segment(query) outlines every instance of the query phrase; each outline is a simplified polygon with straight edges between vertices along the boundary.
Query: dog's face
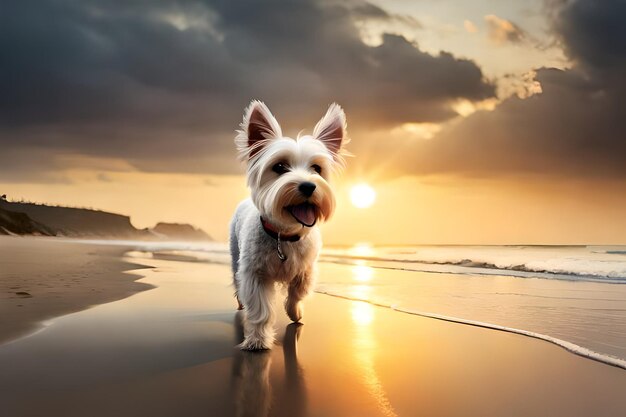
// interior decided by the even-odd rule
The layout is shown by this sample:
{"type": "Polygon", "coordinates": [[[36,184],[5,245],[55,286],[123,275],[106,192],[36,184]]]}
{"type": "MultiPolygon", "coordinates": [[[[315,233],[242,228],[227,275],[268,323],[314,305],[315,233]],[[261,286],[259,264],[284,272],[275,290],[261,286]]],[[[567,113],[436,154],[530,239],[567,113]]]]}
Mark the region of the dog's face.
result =
{"type": "Polygon", "coordinates": [[[300,136],[294,139],[283,136],[280,126],[265,104],[254,100],[246,110],[241,128],[235,141],[241,158],[247,162],[247,180],[252,193],[252,200],[263,216],[282,231],[288,233],[311,227],[319,221],[324,221],[332,215],[335,207],[335,198],[329,183],[330,176],[343,166],[342,147],[347,141],[345,116],[343,110],[336,104],[331,105],[326,114],[315,127],[312,135],[300,136]]]}

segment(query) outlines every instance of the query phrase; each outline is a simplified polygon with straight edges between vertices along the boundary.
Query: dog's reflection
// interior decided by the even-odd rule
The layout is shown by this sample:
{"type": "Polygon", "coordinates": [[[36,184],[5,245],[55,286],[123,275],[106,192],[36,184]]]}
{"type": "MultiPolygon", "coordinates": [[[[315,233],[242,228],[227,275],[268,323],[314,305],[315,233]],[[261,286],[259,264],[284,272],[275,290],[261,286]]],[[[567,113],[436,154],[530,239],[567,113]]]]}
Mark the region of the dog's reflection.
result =
{"type": "MultiPolygon", "coordinates": [[[[285,378],[283,384],[277,377],[270,381],[270,373],[272,361],[272,352],[280,348],[276,345],[273,351],[250,352],[237,350],[234,355],[232,375],[232,385],[237,417],[253,416],[257,417],[274,416],[304,416],[306,407],[306,388],[304,383],[303,372],[297,361],[297,342],[302,332],[303,324],[291,323],[286,328],[283,340],[283,349],[285,378]]],[[[235,330],[236,344],[240,343],[244,337],[243,331],[242,312],[238,312],[235,319],[235,330]]]]}

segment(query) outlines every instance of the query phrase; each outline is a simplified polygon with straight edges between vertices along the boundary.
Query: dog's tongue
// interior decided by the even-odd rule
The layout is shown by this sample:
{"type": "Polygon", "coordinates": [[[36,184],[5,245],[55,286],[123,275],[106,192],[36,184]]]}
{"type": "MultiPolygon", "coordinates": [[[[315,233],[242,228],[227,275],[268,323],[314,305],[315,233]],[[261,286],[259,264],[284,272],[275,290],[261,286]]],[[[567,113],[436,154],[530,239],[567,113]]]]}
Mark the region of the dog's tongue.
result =
{"type": "Polygon", "coordinates": [[[309,227],[313,226],[316,220],[315,207],[314,205],[306,203],[293,206],[290,209],[291,214],[302,224],[309,227]]]}

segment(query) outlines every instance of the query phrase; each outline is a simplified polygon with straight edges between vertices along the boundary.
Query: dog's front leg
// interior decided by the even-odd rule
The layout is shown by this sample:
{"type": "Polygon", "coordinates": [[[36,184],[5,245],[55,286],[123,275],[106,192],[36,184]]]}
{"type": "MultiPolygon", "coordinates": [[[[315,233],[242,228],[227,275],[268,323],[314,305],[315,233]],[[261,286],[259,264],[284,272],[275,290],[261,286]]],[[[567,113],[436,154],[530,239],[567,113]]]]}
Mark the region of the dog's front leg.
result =
{"type": "Polygon", "coordinates": [[[245,336],[245,340],[238,346],[244,350],[255,350],[270,349],[274,341],[274,332],[273,325],[275,316],[272,303],[274,296],[274,283],[268,280],[267,282],[255,277],[245,277],[241,282],[239,296],[243,303],[245,314],[244,330],[245,336]]]}
{"type": "Polygon", "coordinates": [[[313,266],[297,276],[289,283],[288,290],[288,295],[285,304],[285,309],[290,319],[295,322],[300,322],[303,315],[302,301],[309,293],[313,284],[314,273],[313,266]]]}

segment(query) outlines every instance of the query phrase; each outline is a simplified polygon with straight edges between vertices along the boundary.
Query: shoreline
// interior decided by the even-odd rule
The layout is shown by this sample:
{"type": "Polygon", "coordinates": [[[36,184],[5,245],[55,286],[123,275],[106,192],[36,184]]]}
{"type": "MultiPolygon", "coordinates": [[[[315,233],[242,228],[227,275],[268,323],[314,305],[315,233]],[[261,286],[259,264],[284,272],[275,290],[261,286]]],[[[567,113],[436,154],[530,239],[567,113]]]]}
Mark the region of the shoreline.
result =
{"type": "Polygon", "coordinates": [[[501,326],[496,324],[465,319],[433,313],[400,308],[393,305],[388,305],[364,299],[354,298],[323,291],[315,291],[316,293],[345,300],[352,301],[364,302],[380,308],[385,308],[397,312],[436,320],[476,327],[507,333],[515,334],[547,342],[557,346],[574,355],[610,366],[626,370],[626,360],[605,354],[600,353],[571,342],[540,333],[509,327],[501,326]]]}
{"type": "Polygon", "coordinates": [[[128,262],[122,259],[125,253],[133,248],[128,246],[109,246],[79,243],[51,238],[42,238],[7,236],[0,236],[0,315],[0,344],[4,344],[35,333],[44,328],[49,320],[111,302],[126,298],[139,292],[155,288],[149,284],[136,282],[143,277],[132,272],[149,266],[128,262]]]}

